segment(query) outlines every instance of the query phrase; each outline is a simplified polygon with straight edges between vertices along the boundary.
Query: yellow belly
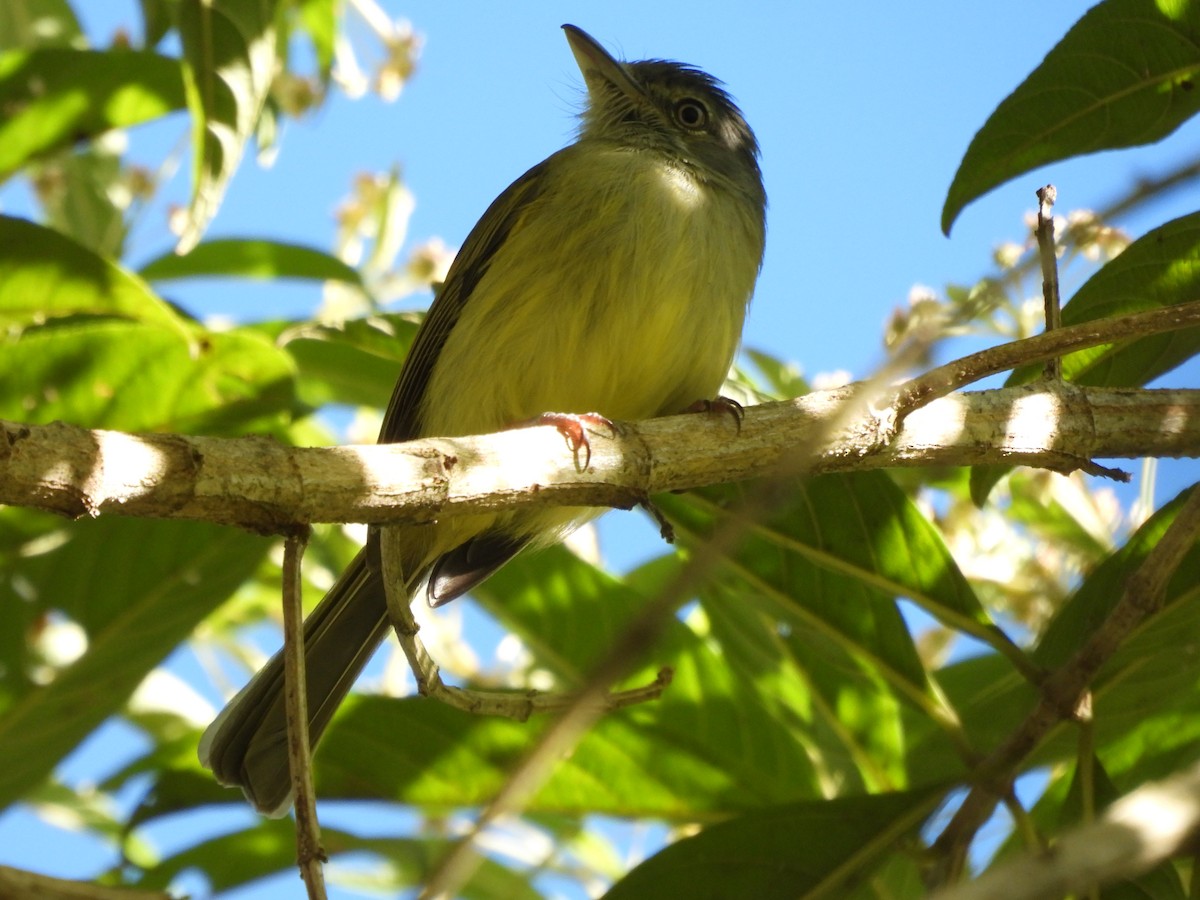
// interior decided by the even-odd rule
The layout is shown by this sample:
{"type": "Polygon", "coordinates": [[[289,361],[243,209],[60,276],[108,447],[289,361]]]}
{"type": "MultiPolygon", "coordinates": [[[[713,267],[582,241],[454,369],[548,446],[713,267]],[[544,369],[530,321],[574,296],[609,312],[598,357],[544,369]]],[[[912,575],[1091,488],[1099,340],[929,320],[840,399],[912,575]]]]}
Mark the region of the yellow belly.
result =
{"type": "Polygon", "coordinates": [[[637,419],[680,411],[692,402],[716,395],[733,358],[761,256],[761,223],[740,213],[739,206],[647,152],[590,147],[582,179],[568,156],[575,146],[546,175],[547,185],[528,206],[470,296],[433,369],[420,416],[425,435],[450,435],[492,431],[545,412],[597,412],[614,419],[637,419]]]}

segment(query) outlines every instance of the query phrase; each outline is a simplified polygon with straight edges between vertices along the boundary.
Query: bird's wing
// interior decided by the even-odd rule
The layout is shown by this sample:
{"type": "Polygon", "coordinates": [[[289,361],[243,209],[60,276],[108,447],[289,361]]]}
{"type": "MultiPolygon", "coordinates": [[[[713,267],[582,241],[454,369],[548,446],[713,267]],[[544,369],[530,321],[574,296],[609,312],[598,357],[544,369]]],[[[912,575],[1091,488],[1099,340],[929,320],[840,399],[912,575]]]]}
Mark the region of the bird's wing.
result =
{"type": "Polygon", "coordinates": [[[543,185],[543,176],[551,157],[528,171],[499,195],[469,234],[433,302],[408,354],[385,414],[378,443],[400,442],[426,436],[420,418],[422,401],[434,367],[449,336],[477,285],[527,205],[537,197],[543,185]]]}

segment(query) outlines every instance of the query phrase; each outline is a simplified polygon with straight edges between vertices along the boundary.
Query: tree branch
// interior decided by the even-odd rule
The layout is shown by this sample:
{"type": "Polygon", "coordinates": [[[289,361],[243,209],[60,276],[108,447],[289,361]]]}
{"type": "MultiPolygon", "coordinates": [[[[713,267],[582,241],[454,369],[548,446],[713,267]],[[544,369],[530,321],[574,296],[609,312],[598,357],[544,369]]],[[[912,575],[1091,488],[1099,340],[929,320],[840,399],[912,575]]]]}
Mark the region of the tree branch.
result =
{"type": "Polygon", "coordinates": [[[900,422],[908,412],[984,378],[1029,363],[1043,361],[1072,352],[1103,344],[1123,342],[1153,334],[1200,326],[1200,300],[1149,311],[1096,320],[1057,329],[1028,338],[996,346],[961,358],[933,369],[899,386],[895,392],[893,403],[900,422]]]}
{"type": "MultiPolygon", "coordinates": [[[[854,387],[748,408],[737,439],[727,418],[694,414],[621,425],[618,435],[593,434],[591,465],[579,472],[554,427],[525,428],[487,436],[330,448],[290,448],[267,439],[137,435],[84,429],[60,423],[42,426],[0,422],[0,502],[73,516],[107,514],[204,520],[272,534],[312,522],[422,522],[459,511],[563,504],[629,507],[651,494],[767,475],[783,465],[793,447],[831,421],[854,387]]],[[[1111,390],[1037,384],[943,397],[908,415],[890,444],[874,416],[859,417],[831,434],[814,458],[811,473],[938,465],[1017,464],[1061,470],[1080,468],[1090,457],[1200,456],[1200,390],[1111,390]]]]}
{"type": "Polygon", "coordinates": [[[26,900],[172,900],[171,895],[165,892],[137,889],[126,887],[113,887],[53,877],[6,866],[0,866],[0,898],[22,898],[26,900]]]}
{"type": "Polygon", "coordinates": [[[1051,852],[1024,853],[995,867],[973,882],[936,894],[934,900],[1056,900],[1067,895],[1082,896],[1091,887],[1134,877],[1192,846],[1200,826],[1200,765],[1195,765],[1162,781],[1144,785],[1112,804],[1098,821],[1068,833],[1056,842],[1051,852]]]}
{"type": "Polygon", "coordinates": [[[0,422],[0,503],[31,507],[73,516],[109,514],[196,519],[273,534],[313,522],[425,522],[460,511],[559,505],[634,506],[651,494],[761,476],[785,467],[791,449],[813,434],[830,434],[807,470],[813,473],[921,465],[1020,464],[1063,470],[1085,467],[1090,457],[1200,456],[1200,418],[1196,391],[1127,391],[1044,385],[969,394],[949,399],[932,414],[918,417],[913,412],[986,375],[1087,347],[1200,325],[1200,301],[1068,327],[982,351],[936,368],[893,389],[876,410],[845,423],[838,412],[856,386],[748,409],[736,441],[728,417],[677,416],[620,427],[616,436],[602,430],[592,438],[589,465],[563,465],[562,438],[553,426],[517,429],[490,436],[427,440],[371,447],[289,448],[262,437],[230,439],[90,431],[61,423],[39,426],[0,422]]]}

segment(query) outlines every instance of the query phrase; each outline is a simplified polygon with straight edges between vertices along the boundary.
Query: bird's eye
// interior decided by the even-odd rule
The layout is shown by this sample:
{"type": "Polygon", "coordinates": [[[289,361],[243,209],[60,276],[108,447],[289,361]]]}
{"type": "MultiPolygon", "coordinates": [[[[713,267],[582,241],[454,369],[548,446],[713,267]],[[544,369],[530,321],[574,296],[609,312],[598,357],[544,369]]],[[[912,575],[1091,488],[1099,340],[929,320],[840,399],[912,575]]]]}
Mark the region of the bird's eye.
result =
{"type": "Polygon", "coordinates": [[[691,130],[697,130],[703,128],[707,124],[709,116],[708,110],[702,102],[694,98],[685,98],[676,102],[673,110],[675,120],[681,127],[691,130]]]}

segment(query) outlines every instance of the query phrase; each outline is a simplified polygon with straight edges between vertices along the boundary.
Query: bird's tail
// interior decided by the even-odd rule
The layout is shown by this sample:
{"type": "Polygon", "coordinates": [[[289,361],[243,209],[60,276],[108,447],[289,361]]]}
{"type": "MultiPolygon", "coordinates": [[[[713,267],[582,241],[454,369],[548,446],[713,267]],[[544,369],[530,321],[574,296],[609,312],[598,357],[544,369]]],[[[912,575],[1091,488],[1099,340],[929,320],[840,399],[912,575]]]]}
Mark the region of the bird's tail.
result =
{"type": "MultiPolygon", "coordinates": [[[[383,580],[376,566],[368,564],[366,550],[360,552],[304,623],[305,656],[310,739],[314,747],[345,696],[388,630],[388,620],[383,580]]],[[[292,801],[288,760],[283,684],[283,658],[280,650],[229,703],[206,730],[199,744],[199,758],[221,784],[240,787],[251,804],[263,814],[277,817],[286,814],[292,801]]]]}

